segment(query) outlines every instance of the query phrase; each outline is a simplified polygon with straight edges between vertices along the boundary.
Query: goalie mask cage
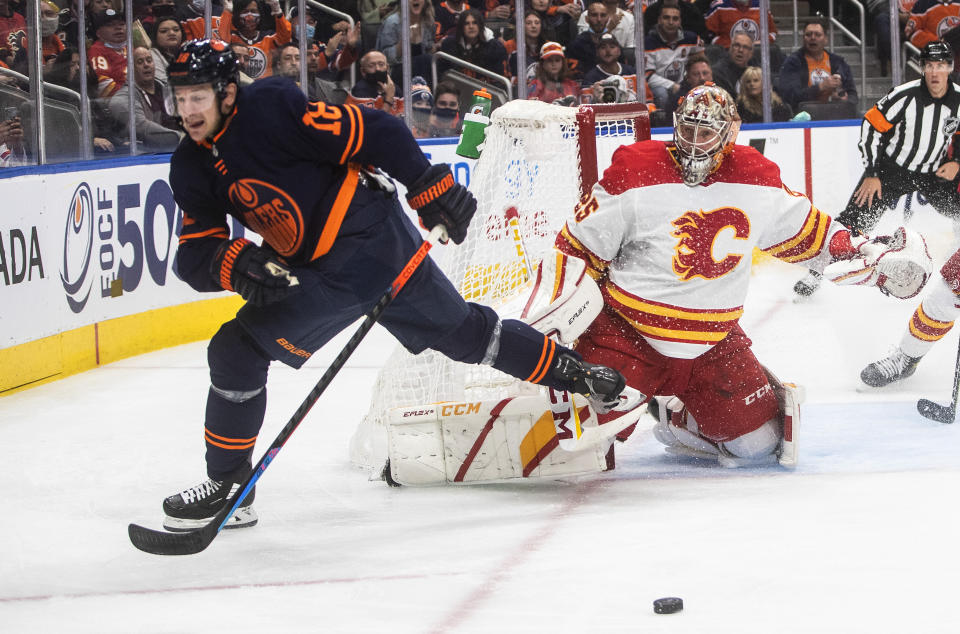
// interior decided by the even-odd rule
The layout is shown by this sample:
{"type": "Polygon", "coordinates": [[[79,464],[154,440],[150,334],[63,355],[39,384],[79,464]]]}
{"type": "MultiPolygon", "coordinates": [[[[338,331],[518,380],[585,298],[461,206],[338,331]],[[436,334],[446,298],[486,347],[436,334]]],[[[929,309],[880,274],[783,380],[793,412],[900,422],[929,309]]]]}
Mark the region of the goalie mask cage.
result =
{"type": "MultiPolygon", "coordinates": [[[[504,303],[528,287],[529,275],[552,244],[582,195],[590,191],[618,146],[650,138],[649,115],[640,103],[598,104],[572,108],[535,101],[512,100],[493,112],[480,159],[476,163],[470,188],[479,201],[464,244],[432,251],[439,265],[466,300],[493,306],[502,318],[515,316],[504,303]]],[[[532,393],[545,388],[523,383],[488,366],[457,363],[432,350],[413,356],[399,344],[380,372],[373,388],[370,407],[350,441],[350,460],[357,466],[379,470],[387,459],[387,424],[390,409],[450,401],[483,401],[532,393]]]]}

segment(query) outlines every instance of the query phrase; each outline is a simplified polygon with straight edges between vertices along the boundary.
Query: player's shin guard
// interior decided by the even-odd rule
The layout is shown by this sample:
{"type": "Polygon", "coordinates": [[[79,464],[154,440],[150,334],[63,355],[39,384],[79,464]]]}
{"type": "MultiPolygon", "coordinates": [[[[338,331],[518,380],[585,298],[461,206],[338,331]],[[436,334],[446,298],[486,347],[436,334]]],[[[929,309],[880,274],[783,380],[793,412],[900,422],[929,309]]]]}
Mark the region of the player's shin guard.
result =
{"type": "Polygon", "coordinates": [[[211,386],[207,402],[205,429],[206,459],[208,476],[216,480],[222,480],[251,462],[251,457],[259,430],[263,421],[266,405],[266,388],[248,392],[230,392],[211,386]]]}

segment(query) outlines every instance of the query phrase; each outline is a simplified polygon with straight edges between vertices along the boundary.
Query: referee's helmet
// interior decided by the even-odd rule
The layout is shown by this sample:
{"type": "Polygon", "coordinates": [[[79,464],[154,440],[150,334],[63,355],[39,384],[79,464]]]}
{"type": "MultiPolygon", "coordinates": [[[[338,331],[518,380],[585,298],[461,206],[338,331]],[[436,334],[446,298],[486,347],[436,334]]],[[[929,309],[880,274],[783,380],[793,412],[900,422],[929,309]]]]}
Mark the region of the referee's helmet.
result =
{"type": "Polygon", "coordinates": [[[943,41],[934,41],[926,44],[921,52],[920,58],[921,64],[931,61],[944,61],[953,63],[954,59],[953,51],[949,44],[943,41]]]}

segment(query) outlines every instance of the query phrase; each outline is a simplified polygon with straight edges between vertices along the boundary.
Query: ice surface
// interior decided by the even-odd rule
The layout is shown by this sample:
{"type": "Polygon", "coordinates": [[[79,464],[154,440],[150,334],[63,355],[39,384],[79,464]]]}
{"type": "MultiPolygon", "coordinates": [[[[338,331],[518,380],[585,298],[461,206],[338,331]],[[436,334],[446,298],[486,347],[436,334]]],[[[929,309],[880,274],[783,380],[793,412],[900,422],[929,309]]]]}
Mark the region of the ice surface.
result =
{"type": "MultiPolygon", "coordinates": [[[[858,392],[858,371],[898,341],[917,301],[898,302],[869,289],[826,286],[805,304],[793,304],[791,286],[804,270],[776,263],[757,269],[742,325],[754,341],[756,354],[781,377],[806,386],[800,467],[730,470],[665,455],[650,434],[651,419],[618,451],[616,472],[579,480],[489,486],[394,489],[373,481],[347,464],[347,441],[369,400],[369,388],[393,343],[382,330],[374,331],[261,479],[256,505],[261,521],[254,529],[225,532],[201,555],[166,559],[138,552],[127,542],[126,525],[132,521],[159,528],[161,499],[203,478],[202,413],[207,387],[205,344],[197,343],[145,355],[0,399],[3,495],[9,511],[0,525],[0,632],[181,633],[204,632],[431,632],[898,633],[960,632],[955,600],[960,583],[960,510],[960,426],[925,421],[914,409],[919,397],[949,402],[958,337],[953,333],[934,348],[908,382],[885,391],[858,392]],[[662,596],[681,596],[686,609],[675,615],[654,615],[651,601],[662,596]]],[[[346,340],[349,330],[297,372],[276,365],[271,372],[267,418],[257,453],[275,436],[346,340]]],[[[950,244],[950,224],[922,217],[936,254],[941,260],[950,244]]]]}

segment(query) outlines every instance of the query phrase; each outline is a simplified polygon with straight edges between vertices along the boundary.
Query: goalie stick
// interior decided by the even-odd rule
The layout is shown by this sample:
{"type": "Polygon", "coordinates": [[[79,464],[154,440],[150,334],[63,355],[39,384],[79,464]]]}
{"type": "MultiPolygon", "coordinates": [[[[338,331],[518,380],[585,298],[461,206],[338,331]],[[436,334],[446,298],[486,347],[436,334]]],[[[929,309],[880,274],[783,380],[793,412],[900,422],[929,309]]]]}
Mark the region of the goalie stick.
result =
{"type": "Polygon", "coordinates": [[[342,368],[363,339],[377,322],[386,308],[402,289],[438,240],[446,240],[446,229],[441,225],[436,225],[390,286],[367,314],[363,322],[338,355],[308,395],[240,486],[230,506],[225,505],[207,525],[197,530],[175,533],[150,529],[131,523],[128,527],[128,534],[133,546],[145,552],[161,555],[186,555],[201,552],[209,546],[232,516],[270,464],[319,398],[342,368]]]}
{"type": "Polygon", "coordinates": [[[928,399],[920,399],[917,403],[918,410],[921,415],[931,420],[946,424],[951,424],[955,421],[956,417],[958,401],[958,391],[960,391],[960,348],[959,346],[955,366],[955,371],[951,404],[948,406],[941,405],[928,399]]]}

